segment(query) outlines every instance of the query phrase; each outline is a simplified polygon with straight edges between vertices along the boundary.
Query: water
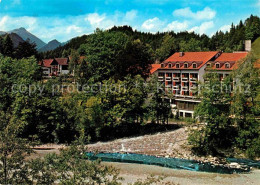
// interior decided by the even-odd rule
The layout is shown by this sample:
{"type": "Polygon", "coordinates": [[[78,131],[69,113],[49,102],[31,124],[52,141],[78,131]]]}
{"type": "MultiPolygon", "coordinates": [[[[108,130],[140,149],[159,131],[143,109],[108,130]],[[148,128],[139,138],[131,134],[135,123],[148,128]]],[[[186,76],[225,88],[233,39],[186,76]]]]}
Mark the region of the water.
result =
{"type": "Polygon", "coordinates": [[[242,169],[238,169],[230,168],[223,166],[216,166],[209,163],[203,163],[193,160],[182,159],[174,158],[166,158],[153,156],[138,154],[131,154],[109,153],[100,153],[96,154],[92,153],[86,153],[86,154],[89,158],[91,160],[101,159],[102,161],[113,162],[133,163],[150,165],[154,165],[171,168],[176,169],[181,169],[193,171],[208,172],[226,174],[238,173],[249,172],[251,168],[242,169]]]}

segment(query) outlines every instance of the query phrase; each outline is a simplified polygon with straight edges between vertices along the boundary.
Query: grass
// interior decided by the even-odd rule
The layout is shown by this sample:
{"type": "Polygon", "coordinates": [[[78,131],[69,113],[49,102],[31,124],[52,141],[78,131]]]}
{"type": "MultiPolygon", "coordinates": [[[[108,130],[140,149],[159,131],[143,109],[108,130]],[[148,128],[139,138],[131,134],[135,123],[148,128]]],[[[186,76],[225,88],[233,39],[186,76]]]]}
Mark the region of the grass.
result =
{"type": "Polygon", "coordinates": [[[258,38],[254,41],[252,45],[252,49],[254,52],[256,56],[256,57],[260,59],[260,37],[258,38]]]}

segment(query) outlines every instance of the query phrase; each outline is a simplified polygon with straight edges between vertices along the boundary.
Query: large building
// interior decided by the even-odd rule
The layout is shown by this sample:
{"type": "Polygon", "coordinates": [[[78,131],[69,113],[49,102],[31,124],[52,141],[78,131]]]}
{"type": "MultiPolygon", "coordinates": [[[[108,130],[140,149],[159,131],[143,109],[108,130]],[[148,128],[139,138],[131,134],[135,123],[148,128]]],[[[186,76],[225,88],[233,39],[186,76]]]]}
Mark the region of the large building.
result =
{"type": "Polygon", "coordinates": [[[193,117],[194,112],[194,108],[200,101],[196,95],[195,89],[197,89],[198,82],[204,82],[203,76],[207,72],[209,68],[214,69],[220,76],[220,81],[231,72],[237,66],[239,61],[247,55],[247,52],[227,53],[223,53],[219,51],[212,51],[210,52],[183,52],[175,53],[163,62],[162,62],[160,66],[152,66],[153,71],[152,69],[151,73],[155,73],[158,77],[158,81],[165,85],[165,90],[167,93],[173,95],[169,98],[174,114],[178,114],[182,117],[193,117]]]}

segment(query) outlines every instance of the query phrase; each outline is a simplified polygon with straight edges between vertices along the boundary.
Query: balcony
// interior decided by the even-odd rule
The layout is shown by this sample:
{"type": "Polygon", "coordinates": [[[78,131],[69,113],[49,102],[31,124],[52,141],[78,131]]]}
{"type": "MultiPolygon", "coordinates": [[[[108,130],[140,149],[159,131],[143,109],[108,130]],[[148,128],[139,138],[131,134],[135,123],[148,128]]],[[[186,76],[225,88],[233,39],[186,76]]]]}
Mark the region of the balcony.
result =
{"type": "Polygon", "coordinates": [[[191,79],[190,77],[190,81],[195,82],[199,79],[197,78],[192,77],[191,79]]]}
{"type": "Polygon", "coordinates": [[[184,82],[188,82],[188,77],[182,77],[182,81],[184,82]]]}
{"type": "Polygon", "coordinates": [[[179,82],[180,81],[180,77],[173,77],[173,81],[175,82],[179,82]]]}
{"type": "Polygon", "coordinates": [[[173,86],[173,90],[179,90],[179,86],[173,86]]]}
{"type": "Polygon", "coordinates": [[[189,88],[192,90],[196,90],[197,88],[198,87],[194,85],[189,88]]]}
{"type": "Polygon", "coordinates": [[[158,81],[164,81],[164,77],[162,76],[158,76],[158,81]]]}
{"type": "Polygon", "coordinates": [[[171,81],[172,78],[170,77],[166,77],[166,81],[171,81]]]}
{"type": "Polygon", "coordinates": [[[183,86],[182,89],[182,91],[188,91],[189,90],[188,86],[183,86]]]}

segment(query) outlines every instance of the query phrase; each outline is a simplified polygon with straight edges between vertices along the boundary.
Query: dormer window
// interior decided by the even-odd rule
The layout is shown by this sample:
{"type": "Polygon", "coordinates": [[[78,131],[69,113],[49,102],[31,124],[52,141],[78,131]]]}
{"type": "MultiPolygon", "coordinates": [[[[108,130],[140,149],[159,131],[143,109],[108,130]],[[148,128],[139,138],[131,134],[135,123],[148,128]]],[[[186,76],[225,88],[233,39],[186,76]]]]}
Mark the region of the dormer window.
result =
{"type": "Polygon", "coordinates": [[[172,68],[172,64],[169,64],[168,67],[171,68],[172,68]]]}
{"type": "Polygon", "coordinates": [[[188,64],[186,62],[184,65],[184,68],[188,68],[188,64]]]}
{"type": "Polygon", "coordinates": [[[197,68],[197,64],[195,63],[192,64],[193,68],[197,68]]]}
{"type": "Polygon", "coordinates": [[[176,64],[176,68],[180,68],[180,64],[176,64]]]}
{"type": "Polygon", "coordinates": [[[228,63],[226,63],[225,66],[225,68],[230,68],[230,64],[228,63]]]}
{"type": "Polygon", "coordinates": [[[161,68],[164,68],[164,64],[161,64],[161,68]]]}
{"type": "Polygon", "coordinates": [[[216,68],[220,68],[220,64],[218,63],[216,63],[215,66],[216,68]]]}

